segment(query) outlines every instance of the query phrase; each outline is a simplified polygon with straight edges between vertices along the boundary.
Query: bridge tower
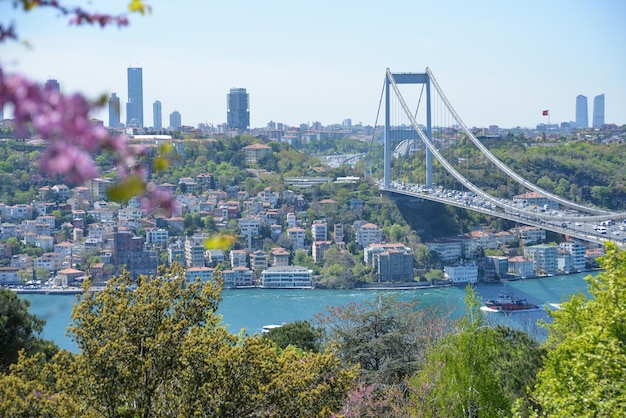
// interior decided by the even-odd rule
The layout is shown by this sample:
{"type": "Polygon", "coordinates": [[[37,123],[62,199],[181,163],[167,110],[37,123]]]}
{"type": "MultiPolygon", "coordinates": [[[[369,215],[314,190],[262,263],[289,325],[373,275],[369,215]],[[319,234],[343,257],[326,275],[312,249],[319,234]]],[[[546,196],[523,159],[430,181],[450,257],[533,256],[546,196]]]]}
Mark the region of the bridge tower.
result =
{"type": "MultiPolygon", "coordinates": [[[[389,188],[391,184],[391,146],[390,107],[390,85],[392,77],[395,84],[426,84],[426,129],[425,135],[432,141],[430,79],[428,73],[391,73],[387,68],[387,75],[385,79],[385,126],[384,149],[384,187],[389,188]]],[[[426,147],[426,186],[432,187],[432,155],[430,150],[426,147]]]]}

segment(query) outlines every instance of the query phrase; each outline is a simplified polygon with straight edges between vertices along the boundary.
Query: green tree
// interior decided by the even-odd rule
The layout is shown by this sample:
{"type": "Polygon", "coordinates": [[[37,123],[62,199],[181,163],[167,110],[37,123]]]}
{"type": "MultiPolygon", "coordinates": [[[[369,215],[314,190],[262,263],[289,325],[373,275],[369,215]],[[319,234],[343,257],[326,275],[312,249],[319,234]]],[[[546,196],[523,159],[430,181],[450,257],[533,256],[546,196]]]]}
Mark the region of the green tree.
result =
{"type": "Polygon", "coordinates": [[[606,243],[606,254],[599,261],[604,271],[595,276],[587,276],[590,299],[581,294],[574,295],[570,300],[561,304],[562,309],[549,312],[553,319],[546,327],[548,331],[546,346],[548,350],[544,365],[537,375],[537,383],[532,392],[532,399],[536,405],[532,412],[538,416],[575,416],[579,417],[604,416],[624,416],[626,412],[626,321],[626,252],[620,251],[614,243],[606,243]]]}
{"type": "Polygon", "coordinates": [[[415,372],[426,354],[428,347],[446,334],[452,327],[452,322],[449,318],[449,313],[438,307],[422,307],[412,303],[398,301],[392,297],[383,295],[376,300],[359,305],[354,303],[343,307],[328,307],[328,313],[320,315],[318,319],[327,333],[327,344],[337,345],[342,359],[348,364],[360,364],[361,375],[369,383],[396,384],[415,372]]]}
{"type": "Polygon", "coordinates": [[[42,339],[38,336],[42,331],[45,321],[28,312],[30,302],[19,298],[16,293],[10,290],[0,288],[0,372],[4,372],[8,369],[9,365],[16,362],[18,358],[18,352],[23,349],[27,354],[31,355],[39,351],[44,351],[50,357],[57,349],[53,343],[42,339]]]}
{"type": "Polygon", "coordinates": [[[222,280],[219,271],[210,282],[185,282],[183,269],[177,263],[170,268],[161,267],[156,277],[138,279],[136,288],[131,288],[131,281],[127,274],[110,280],[103,292],[85,293],[73,312],[69,331],[80,351],[76,356],[62,350],[49,363],[42,365],[41,358],[21,357],[19,366],[13,367],[9,374],[0,376],[0,388],[7,388],[0,402],[0,412],[21,416],[149,417],[168,416],[328,416],[340,410],[357,374],[356,369],[343,367],[339,357],[332,351],[317,353],[292,346],[282,349],[269,339],[261,337],[229,334],[216,311],[219,302],[222,280]],[[26,410],[20,415],[12,412],[26,410]]]}
{"type": "Polygon", "coordinates": [[[412,396],[415,410],[425,417],[452,417],[505,416],[510,415],[515,400],[525,397],[525,388],[534,384],[534,377],[541,364],[541,352],[538,342],[529,337],[523,332],[500,326],[493,328],[485,324],[480,307],[481,302],[472,287],[467,286],[465,300],[466,310],[458,331],[441,340],[437,347],[430,350],[423,369],[411,378],[412,396]]]}
{"type": "Polygon", "coordinates": [[[272,329],[264,336],[283,349],[291,345],[295,346],[308,351],[319,352],[321,347],[321,340],[322,330],[313,326],[310,321],[297,321],[285,324],[277,328],[272,329]]]}

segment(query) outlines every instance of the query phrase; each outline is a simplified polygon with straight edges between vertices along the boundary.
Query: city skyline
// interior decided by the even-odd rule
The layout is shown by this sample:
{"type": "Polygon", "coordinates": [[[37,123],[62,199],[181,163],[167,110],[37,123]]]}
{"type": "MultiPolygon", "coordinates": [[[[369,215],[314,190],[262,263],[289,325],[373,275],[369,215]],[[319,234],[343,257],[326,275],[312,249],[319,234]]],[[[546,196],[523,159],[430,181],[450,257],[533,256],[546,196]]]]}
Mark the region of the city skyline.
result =
{"type": "MultiPolygon", "coordinates": [[[[160,100],[167,115],[176,108],[190,125],[226,123],[224,96],[233,86],[244,86],[252,99],[250,127],[264,127],[270,120],[291,126],[318,121],[325,126],[349,119],[355,124],[374,125],[386,67],[395,72],[422,72],[429,66],[455,110],[468,126],[533,127],[543,122],[541,109],[549,109],[552,123],[574,121],[576,116],[572,103],[581,92],[601,92],[605,95],[605,123],[626,124],[626,57],[621,52],[626,33],[620,17],[626,15],[626,3],[616,0],[599,3],[556,1],[547,3],[536,0],[506,6],[494,1],[472,2],[450,1],[446,6],[392,0],[386,8],[375,2],[318,3],[298,5],[283,1],[197,4],[190,8],[158,0],[149,2],[153,12],[147,16],[131,15],[129,28],[71,27],[54,13],[38,10],[18,12],[5,2],[0,2],[0,20],[15,21],[17,32],[31,44],[31,49],[13,41],[0,44],[0,63],[6,73],[18,71],[43,84],[48,79],[58,79],[64,94],[79,91],[92,98],[117,92],[125,103],[126,67],[143,67],[143,94],[149,103],[160,100]],[[173,22],[185,22],[184,26],[174,31],[163,31],[162,27],[172,27],[173,22]],[[589,27],[594,30],[570,31],[571,27],[589,27]],[[194,27],[193,35],[185,28],[194,27]]],[[[118,13],[127,7],[126,0],[94,1],[88,7],[97,11],[118,13]]],[[[106,122],[106,108],[93,116],[106,122]]],[[[150,116],[142,124],[153,126],[150,116]]]]}

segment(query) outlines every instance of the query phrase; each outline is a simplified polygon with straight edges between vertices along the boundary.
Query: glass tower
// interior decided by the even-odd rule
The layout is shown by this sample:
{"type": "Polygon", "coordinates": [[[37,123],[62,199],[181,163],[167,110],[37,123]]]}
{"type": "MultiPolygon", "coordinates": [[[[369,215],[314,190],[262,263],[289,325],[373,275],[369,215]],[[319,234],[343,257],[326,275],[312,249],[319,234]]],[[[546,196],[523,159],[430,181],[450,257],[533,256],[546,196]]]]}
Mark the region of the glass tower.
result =
{"type": "Polygon", "coordinates": [[[126,124],[130,127],[137,127],[141,128],[144,126],[143,113],[143,96],[142,73],[142,68],[136,68],[130,67],[128,70],[128,102],[126,105],[126,124]]]}
{"type": "Polygon", "coordinates": [[[116,93],[112,93],[108,101],[109,125],[109,127],[116,128],[120,127],[120,100],[116,93]]]}
{"type": "Polygon", "coordinates": [[[249,96],[247,93],[245,88],[231,88],[230,92],[227,96],[227,124],[229,129],[243,131],[248,130],[250,125],[249,104],[249,96]]]}
{"type": "Polygon", "coordinates": [[[587,97],[583,95],[578,95],[576,98],[576,116],[575,120],[577,128],[589,128],[588,119],[588,106],[587,97]]]}
{"type": "Polygon", "coordinates": [[[156,100],[153,104],[153,125],[154,129],[162,129],[162,106],[160,101],[156,100]]]}
{"type": "Polygon", "coordinates": [[[601,127],[605,122],[605,97],[604,93],[594,97],[593,112],[593,123],[592,127],[596,128],[597,127],[601,127]]]}

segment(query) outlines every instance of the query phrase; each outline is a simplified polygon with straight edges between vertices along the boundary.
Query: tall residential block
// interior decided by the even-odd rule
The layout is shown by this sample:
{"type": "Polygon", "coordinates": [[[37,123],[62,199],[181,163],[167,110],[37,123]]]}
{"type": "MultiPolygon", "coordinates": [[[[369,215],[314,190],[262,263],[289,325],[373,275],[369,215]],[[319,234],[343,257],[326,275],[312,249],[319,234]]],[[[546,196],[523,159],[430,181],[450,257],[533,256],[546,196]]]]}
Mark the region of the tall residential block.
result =
{"type": "Polygon", "coordinates": [[[46,81],[45,86],[46,89],[53,90],[59,92],[60,90],[60,85],[57,80],[53,79],[50,79],[46,81]]]}
{"type": "Polygon", "coordinates": [[[126,125],[129,127],[137,127],[141,128],[144,126],[143,111],[143,93],[142,68],[130,67],[128,70],[128,101],[126,105],[126,125]]]}
{"type": "Polygon", "coordinates": [[[247,93],[245,88],[231,88],[230,92],[227,96],[227,124],[229,129],[234,130],[239,130],[244,131],[249,129],[250,125],[249,102],[249,95],[247,93]]]}
{"type": "Polygon", "coordinates": [[[605,94],[601,94],[594,97],[593,110],[593,123],[592,127],[594,128],[603,126],[605,122],[605,94]]]}
{"type": "Polygon", "coordinates": [[[583,95],[578,95],[576,98],[576,116],[575,120],[577,128],[589,128],[588,117],[588,104],[587,97],[583,95]]]}
{"type": "Polygon", "coordinates": [[[160,101],[156,100],[153,104],[153,128],[156,129],[162,129],[162,106],[160,101]]]}
{"type": "Polygon", "coordinates": [[[180,129],[182,126],[182,121],[181,114],[177,111],[175,111],[170,114],[170,129],[180,129]]]}
{"type": "Polygon", "coordinates": [[[116,93],[112,93],[108,101],[109,127],[116,128],[120,127],[120,100],[116,93]]]}

